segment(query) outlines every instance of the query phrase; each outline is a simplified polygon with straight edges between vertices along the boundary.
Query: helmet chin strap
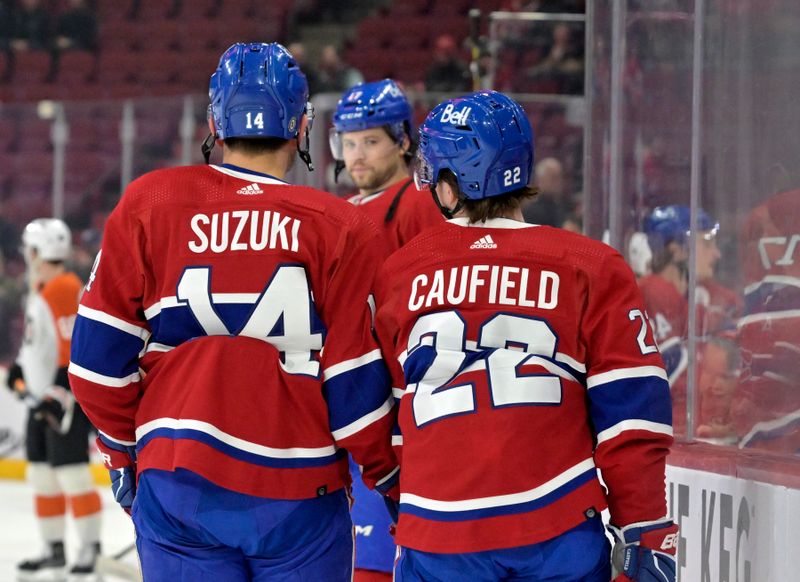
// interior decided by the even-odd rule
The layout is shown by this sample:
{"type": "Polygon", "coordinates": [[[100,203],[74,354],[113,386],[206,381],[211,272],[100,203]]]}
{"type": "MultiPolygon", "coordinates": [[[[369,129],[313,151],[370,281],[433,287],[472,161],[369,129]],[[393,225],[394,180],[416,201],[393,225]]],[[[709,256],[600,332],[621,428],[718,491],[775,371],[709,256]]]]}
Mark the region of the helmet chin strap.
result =
{"type": "Polygon", "coordinates": [[[309,149],[309,133],[307,128],[304,133],[304,145],[301,149],[300,143],[300,139],[298,137],[297,147],[297,151],[300,158],[306,165],[309,172],[313,172],[314,168],[310,154],[309,149]]]}
{"type": "Polygon", "coordinates": [[[430,188],[434,201],[442,214],[443,214],[445,218],[449,220],[454,218],[457,213],[463,208],[464,200],[463,198],[459,197],[456,206],[452,209],[448,208],[442,204],[438,196],[436,191],[435,186],[431,185],[430,188]]]}
{"type": "Polygon", "coordinates": [[[209,133],[209,134],[204,141],[201,146],[201,151],[205,161],[205,164],[208,165],[210,160],[210,156],[212,151],[214,147],[217,136],[214,134],[209,133]]]}
{"type": "Polygon", "coordinates": [[[297,151],[300,158],[306,165],[309,172],[313,172],[314,168],[310,154],[310,133],[315,116],[315,112],[313,104],[309,101],[305,105],[304,113],[306,120],[306,124],[302,137],[303,146],[300,145],[301,141],[300,137],[298,134],[297,151]]]}
{"type": "Polygon", "coordinates": [[[334,175],[335,183],[338,183],[338,178],[341,172],[345,169],[345,165],[344,161],[340,160],[335,160],[334,175]]]}

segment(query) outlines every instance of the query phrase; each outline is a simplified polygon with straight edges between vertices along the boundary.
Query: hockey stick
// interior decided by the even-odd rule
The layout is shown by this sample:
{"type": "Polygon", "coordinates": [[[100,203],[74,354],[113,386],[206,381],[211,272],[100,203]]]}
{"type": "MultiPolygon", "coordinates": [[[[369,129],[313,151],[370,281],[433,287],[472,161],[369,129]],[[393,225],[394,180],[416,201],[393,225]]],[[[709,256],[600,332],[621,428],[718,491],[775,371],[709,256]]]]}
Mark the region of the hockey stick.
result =
{"type": "Polygon", "coordinates": [[[143,578],[138,565],[138,557],[137,559],[137,565],[121,561],[125,556],[132,552],[136,552],[136,543],[132,543],[121,550],[110,556],[101,555],[97,557],[95,564],[95,569],[97,573],[113,575],[125,580],[136,582],[142,582],[143,578]]]}

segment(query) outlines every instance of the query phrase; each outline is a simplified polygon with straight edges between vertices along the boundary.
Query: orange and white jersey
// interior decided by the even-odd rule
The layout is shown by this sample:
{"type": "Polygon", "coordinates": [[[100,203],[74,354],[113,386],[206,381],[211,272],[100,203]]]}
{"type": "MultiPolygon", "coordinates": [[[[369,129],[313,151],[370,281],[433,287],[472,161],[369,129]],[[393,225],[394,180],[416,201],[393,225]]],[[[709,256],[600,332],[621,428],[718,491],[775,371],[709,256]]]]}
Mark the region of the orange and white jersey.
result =
{"type": "Polygon", "coordinates": [[[69,272],[57,276],[44,285],[38,292],[32,293],[28,296],[25,313],[25,330],[22,344],[17,361],[22,368],[28,392],[37,398],[42,396],[53,384],[58,368],[68,366],[70,352],[72,331],[77,313],[79,299],[83,284],[74,273],[69,272]]]}

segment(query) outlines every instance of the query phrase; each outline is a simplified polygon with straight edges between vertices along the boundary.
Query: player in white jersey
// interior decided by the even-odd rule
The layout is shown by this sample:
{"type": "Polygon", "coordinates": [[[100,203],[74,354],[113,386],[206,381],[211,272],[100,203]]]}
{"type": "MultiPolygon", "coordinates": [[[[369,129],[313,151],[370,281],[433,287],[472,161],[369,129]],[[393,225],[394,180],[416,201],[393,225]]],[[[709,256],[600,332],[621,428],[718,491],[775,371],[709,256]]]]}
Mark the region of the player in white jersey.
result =
{"type": "Polygon", "coordinates": [[[63,221],[56,219],[36,219],[26,226],[22,239],[25,259],[28,269],[29,292],[25,313],[25,333],[19,355],[8,376],[8,385],[30,408],[26,434],[26,453],[28,461],[28,478],[33,488],[37,521],[46,548],[39,557],[23,561],[18,566],[20,579],[38,579],[46,573],[61,575],[67,567],[64,546],[65,518],[68,507],[72,514],[81,545],[76,561],[68,571],[72,576],[91,575],[100,549],[100,497],[94,488],[89,468],[88,439],[92,427],[70,392],[66,369],[69,358],[70,340],[82,286],[80,279],[63,265],[71,253],[71,233],[63,221]]]}

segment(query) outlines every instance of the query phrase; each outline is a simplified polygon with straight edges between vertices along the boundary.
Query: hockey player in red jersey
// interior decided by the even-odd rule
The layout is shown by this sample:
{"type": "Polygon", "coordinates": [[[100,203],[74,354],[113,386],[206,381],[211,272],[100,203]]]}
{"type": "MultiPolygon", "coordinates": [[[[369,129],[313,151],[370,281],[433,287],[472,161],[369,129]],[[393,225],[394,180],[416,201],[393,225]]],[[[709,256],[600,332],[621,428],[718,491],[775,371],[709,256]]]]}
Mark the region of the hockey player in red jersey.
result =
{"type": "Polygon", "coordinates": [[[26,430],[27,477],[33,489],[35,511],[40,533],[46,545],[41,556],[18,563],[19,580],[59,579],[67,574],[77,577],[94,575],[95,561],[100,551],[101,499],[92,481],[87,443],[93,427],[71,394],[67,374],[71,336],[83,284],[79,278],[65,266],[72,253],[70,230],[61,219],[41,218],[28,223],[22,237],[22,250],[28,270],[29,293],[25,310],[25,332],[17,361],[8,374],[8,386],[30,407],[26,430]],[[81,545],[76,562],[67,569],[64,544],[66,529],[65,519],[69,507],[81,545]]]}
{"type": "Polygon", "coordinates": [[[336,172],[346,169],[359,191],[347,200],[359,207],[383,231],[390,252],[402,246],[424,229],[442,223],[442,217],[428,195],[415,187],[408,166],[416,148],[412,135],[412,108],[402,90],[390,78],[378,82],[357,84],[344,93],[337,106],[330,135],[331,150],[336,163],[336,172]]]}
{"type": "Polygon", "coordinates": [[[800,453],[800,380],[797,373],[800,349],[800,262],[797,249],[800,236],[797,217],[800,189],[778,193],[751,211],[742,233],[742,263],[744,267],[746,315],[739,322],[738,337],[743,363],[742,377],[734,397],[732,412],[742,448],[752,448],[796,455],[800,453]]]}
{"type": "Polygon", "coordinates": [[[365,484],[388,492],[398,474],[390,437],[395,420],[388,374],[372,334],[368,299],[371,274],[383,259],[378,231],[353,206],[326,193],[286,183],[283,178],[298,153],[309,166],[308,131],[312,116],[305,76],[281,44],[234,44],[224,53],[210,83],[210,135],[203,147],[206,155],[215,142],[223,147],[223,163],[153,171],[130,184],[107,223],[103,244],[78,312],[69,371],[77,397],[101,432],[98,444],[111,471],[115,498],[132,513],[144,578],[149,581],[244,580],[289,580],[349,581],[352,574],[353,540],[346,489],[350,483],[346,449],[362,467],[365,484]]]}
{"type": "Polygon", "coordinates": [[[524,224],[520,206],[533,192],[527,187],[533,162],[533,134],[522,107],[504,95],[488,90],[447,101],[434,108],[421,128],[416,180],[429,186],[448,221],[419,235],[387,260],[376,279],[377,332],[392,373],[402,435],[394,437],[401,464],[399,517],[396,538],[400,551],[394,574],[399,582],[468,579],[477,581],[546,580],[605,582],[612,578],[609,549],[599,512],[608,506],[615,540],[614,581],[674,582],[677,527],[666,519],[665,461],[672,439],[669,388],[634,276],[619,254],[606,245],[560,229],[524,224]],[[599,483],[598,470],[602,471],[607,491],[599,483]]]}
{"type": "MultiPolygon", "coordinates": [[[[688,330],[689,307],[687,294],[689,250],[690,208],[686,206],[672,205],[655,208],[645,220],[644,228],[652,255],[651,274],[642,278],[639,283],[650,320],[655,330],[655,337],[665,363],[672,394],[674,431],[676,435],[684,436],[686,432],[687,406],[688,330]]],[[[699,209],[697,242],[694,257],[698,283],[696,291],[698,336],[702,338],[733,330],[742,304],[734,293],[723,286],[714,279],[714,268],[721,256],[716,241],[719,225],[708,213],[699,209]]]]}
{"type": "MultiPolygon", "coordinates": [[[[414,185],[408,165],[416,146],[412,137],[411,122],[412,108],[404,94],[394,81],[386,79],[376,82],[358,84],[345,92],[334,113],[330,139],[332,153],[337,162],[336,172],[347,169],[359,190],[358,194],[349,197],[348,201],[357,206],[382,232],[389,251],[393,252],[426,228],[443,223],[443,217],[427,192],[419,191],[414,185]]],[[[352,515],[356,531],[356,567],[355,580],[390,580],[394,561],[395,545],[389,532],[391,523],[380,495],[368,491],[361,483],[356,465],[352,463],[354,501],[352,515]]]]}

